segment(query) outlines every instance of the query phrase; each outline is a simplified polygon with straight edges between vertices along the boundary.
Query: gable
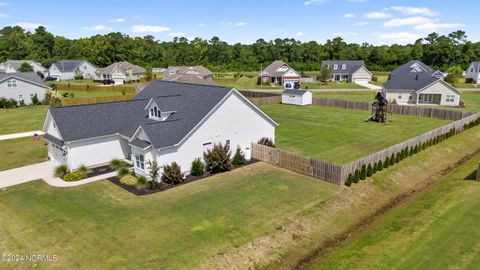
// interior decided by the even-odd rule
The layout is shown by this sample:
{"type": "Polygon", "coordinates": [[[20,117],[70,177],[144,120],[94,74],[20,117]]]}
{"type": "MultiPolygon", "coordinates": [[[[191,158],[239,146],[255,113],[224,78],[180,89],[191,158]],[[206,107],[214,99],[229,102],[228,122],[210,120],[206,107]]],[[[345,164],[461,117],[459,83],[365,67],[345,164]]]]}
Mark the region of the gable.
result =
{"type": "Polygon", "coordinates": [[[281,76],[283,77],[298,77],[300,76],[295,70],[291,69],[290,69],[281,76]]]}
{"type": "Polygon", "coordinates": [[[427,93],[432,94],[440,94],[438,93],[445,94],[453,94],[457,95],[461,93],[453,87],[451,86],[447,83],[441,80],[439,80],[435,82],[418,91],[418,93],[427,94],[427,93]]]}
{"type": "Polygon", "coordinates": [[[61,135],[56,124],[54,119],[49,110],[47,112],[42,129],[42,131],[51,135],[61,140],[63,140],[61,135]]]}
{"type": "Polygon", "coordinates": [[[362,66],[359,68],[355,71],[354,71],[352,75],[358,75],[363,76],[367,75],[371,76],[373,74],[364,66],[362,66]]]}

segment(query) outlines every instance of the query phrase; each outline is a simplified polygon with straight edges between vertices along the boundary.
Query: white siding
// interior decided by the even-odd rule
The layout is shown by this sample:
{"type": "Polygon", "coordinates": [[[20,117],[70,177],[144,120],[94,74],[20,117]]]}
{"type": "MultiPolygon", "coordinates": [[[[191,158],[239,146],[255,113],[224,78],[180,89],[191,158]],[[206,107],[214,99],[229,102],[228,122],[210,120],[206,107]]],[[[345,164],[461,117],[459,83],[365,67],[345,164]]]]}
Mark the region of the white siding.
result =
{"type": "Polygon", "coordinates": [[[68,165],[71,170],[75,170],[82,165],[88,166],[95,166],[109,163],[113,159],[123,159],[129,157],[130,149],[127,140],[119,136],[111,136],[107,137],[97,138],[81,141],[73,142],[68,145],[68,165]]]}
{"type": "Polygon", "coordinates": [[[31,95],[36,94],[40,102],[45,98],[45,94],[46,88],[38,85],[29,83],[18,79],[12,78],[16,80],[16,87],[8,87],[7,80],[1,83],[0,84],[0,97],[12,98],[18,101],[22,99],[24,100],[25,104],[31,104],[31,95]]]}
{"type": "Polygon", "coordinates": [[[283,93],[282,96],[282,102],[283,104],[302,105],[308,105],[312,104],[312,93],[310,92],[308,92],[302,95],[300,94],[293,94],[283,93]]]}
{"type": "Polygon", "coordinates": [[[386,98],[391,104],[395,99],[397,103],[398,104],[416,104],[416,96],[415,92],[389,90],[386,94],[386,98]]]}
{"type": "Polygon", "coordinates": [[[418,93],[425,94],[440,94],[442,95],[440,103],[440,105],[445,106],[458,106],[459,104],[460,99],[460,95],[447,86],[443,82],[439,81],[418,93]],[[447,102],[447,95],[453,95],[454,97],[454,101],[452,102],[447,102]]]}
{"type": "Polygon", "coordinates": [[[58,146],[51,143],[52,142],[47,142],[48,157],[55,167],[56,166],[63,164],[67,164],[67,156],[65,151],[58,146]]]}
{"type": "Polygon", "coordinates": [[[466,78],[470,78],[474,80],[476,84],[477,83],[480,83],[480,73],[476,72],[473,66],[473,64],[470,64],[470,65],[467,69],[465,73],[466,74],[466,78]]]}
{"type": "Polygon", "coordinates": [[[366,68],[367,67],[362,67],[352,74],[352,82],[355,82],[355,80],[370,81],[371,81],[372,77],[371,72],[370,74],[366,68]]]}

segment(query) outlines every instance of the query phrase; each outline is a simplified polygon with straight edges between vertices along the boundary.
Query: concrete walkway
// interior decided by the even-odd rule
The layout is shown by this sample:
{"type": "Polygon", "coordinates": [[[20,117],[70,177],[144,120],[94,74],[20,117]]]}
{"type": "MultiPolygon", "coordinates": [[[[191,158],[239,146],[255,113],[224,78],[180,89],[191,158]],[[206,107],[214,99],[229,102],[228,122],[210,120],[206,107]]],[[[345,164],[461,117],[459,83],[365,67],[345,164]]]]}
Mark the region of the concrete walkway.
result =
{"type": "Polygon", "coordinates": [[[40,131],[31,131],[27,132],[19,133],[12,134],[0,135],[0,141],[5,140],[20,138],[29,137],[33,137],[34,134],[43,135],[44,135],[44,132],[40,131]]]}
{"type": "Polygon", "coordinates": [[[382,87],[381,86],[375,85],[365,81],[366,82],[359,81],[354,82],[358,85],[365,87],[372,90],[377,90],[377,91],[382,89],[382,87]]]}
{"type": "Polygon", "coordinates": [[[59,178],[54,177],[53,174],[54,167],[50,161],[35,164],[13,169],[4,171],[0,171],[0,189],[17,185],[25,183],[39,179],[43,179],[48,185],[56,187],[69,187],[78,186],[115,176],[118,172],[112,172],[78,181],[72,182],[67,182],[59,178]]]}

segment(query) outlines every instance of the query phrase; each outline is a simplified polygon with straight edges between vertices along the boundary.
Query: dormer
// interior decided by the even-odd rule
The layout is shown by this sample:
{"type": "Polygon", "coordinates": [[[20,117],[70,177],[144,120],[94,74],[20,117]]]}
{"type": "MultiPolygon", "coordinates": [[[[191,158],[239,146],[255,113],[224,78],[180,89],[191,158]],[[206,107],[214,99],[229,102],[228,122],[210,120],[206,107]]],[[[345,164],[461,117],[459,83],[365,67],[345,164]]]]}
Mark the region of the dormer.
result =
{"type": "Polygon", "coordinates": [[[174,113],[176,112],[174,111],[162,111],[153,98],[147,103],[145,109],[148,113],[149,120],[150,119],[156,121],[164,121],[168,119],[168,117],[174,113]]]}
{"type": "Polygon", "coordinates": [[[338,69],[338,65],[336,64],[334,64],[333,67],[334,70],[337,70],[338,69]]]}
{"type": "Polygon", "coordinates": [[[342,68],[341,66],[342,70],[344,70],[346,69],[346,64],[342,64],[342,68]]]}
{"type": "Polygon", "coordinates": [[[414,72],[412,73],[419,72],[425,72],[425,70],[419,65],[420,64],[414,63],[410,66],[411,70],[410,72],[414,72]]]}

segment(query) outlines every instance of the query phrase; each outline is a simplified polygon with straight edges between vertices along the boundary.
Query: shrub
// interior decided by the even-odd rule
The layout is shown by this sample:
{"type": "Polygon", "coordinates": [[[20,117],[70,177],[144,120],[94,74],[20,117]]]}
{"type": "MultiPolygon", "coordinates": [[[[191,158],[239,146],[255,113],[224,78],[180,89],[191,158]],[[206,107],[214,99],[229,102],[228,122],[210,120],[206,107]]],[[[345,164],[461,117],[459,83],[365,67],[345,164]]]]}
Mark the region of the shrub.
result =
{"type": "Polygon", "coordinates": [[[358,182],[360,178],[360,173],[358,169],[356,170],[355,171],[353,178],[353,183],[358,183],[358,182]]]}
{"type": "Polygon", "coordinates": [[[366,173],[367,177],[371,177],[373,174],[373,169],[371,165],[369,164],[367,168],[366,173]]]}
{"type": "Polygon", "coordinates": [[[16,100],[12,99],[7,99],[2,97],[1,99],[0,97],[0,108],[12,108],[17,107],[18,104],[16,100]]]}
{"type": "Polygon", "coordinates": [[[38,98],[37,94],[34,94],[31,99],[32,105],[39,105],[41,104],[38,98]]]}
{"type": "Polygon", "coordinates": [[[142,175],[141,175],[137,177],[137,186],[146,186],[146,185],[148,181],[146,177],[142,175]]]}
{"type": "Polygon", "coordinates": [[[386,157],[385,161],[383,163],[383,168],[388,168],[390,165],[390,161],[389,157],[386,157]]]}
{"type": "Polygon", "coordinates": [[[201,176],[204,172],[204,165],[200,159],[199,157],[192,162],[191,169],[191,175],[196,176],[201,176]]]}
{"type": "Polygon", "coordinates": [[[214,144],[213,148],[209,149],[203,153],[204,160],[206,164],[206,169],[211,173],[215,173],[222,172],[230,170],[231,164],[230,156],[231,154],[228,145],[223,146],[220,142],[220,144],[214,144]]]}
{"type": "Polygon", "coordinates": [[[81,180],[85,178],[85,174],[83,172],[79,171],[76,171],[68,173],[63,177],[63,181],[64,180],[68,182],[77,181],[81,180]]]}
{"type": "Polygon", "coordinates": [[[382,171],[383,169],[383,163],[381,160],[378,162],[377,169],[378,171],[382,171]]]}
{"type": "Polygon", "coordinates": [[[129,174],[121,178],[120,181],[123,184],[130,186],[134,186],[138,184],[138,179],[134,176],[129,174]]]}
{"type": "Polygon", "coordinates": [[[149,183],[150,189],[154,189],[157,187],[158,181],[159,171],[160,169],[156,161],[150,161],[149,159],[148,163],[149,167],[148,166],[148,171],[150,178],[149,183]]]}
{"type": "Polygon", "coordinates": [[[395,158],[393,153],[390,158],[390,166],[393,166],[395,163],[395,158]]]}
{"type": "Polygon", "coordinates": [[[75,75],[74,78],[76,80],[80,80],[84,79],[84,76],[82,75],[75,75]]]}
{"type": "Polygon", "coordinates": [[[350,173],[347,178],[345,182],[346,187],[347,186],[351,186],[351,185],[353,181],[353,177],[351,173],[350,173]]]}
{"type": "Polygon", "coordinates": [[[244,154],[239,146],[238,145],[234,156],[232,160],[232,164],[237,165],[244,165],[246,162],[244,154]]]}
{"type": "Polygon", "coordinates": [[[378,167],[378,163],[373,163],[372,171],[373,169],[372,173],[375,174],[377,172],[378,168],[377,165],[378,167]]]}
{"type": "Polygon", "coordinates": [[[126,162],[116,159],[112,159],[109,164],[109,167],[114,170],[118,170],[117,171],[122,168],[127,167],[128,169],[128,164],[126,162]]]}
{"type": "Polygon", "coordinates": [[[362,165],[360,173],[360,178],[361,180],[365,180],[367,176],[367,172],[366,165],[362,165]]]}
{"type": "Polygon", "coordinates": [[[130,173],[130,171],[128,167],[123,167],[117,170],[118,174],[119,177],[123,177],[129,175],[130,173]]]}
{"type": "Polygon", "coordinates": [[[58,165],[58,166],[54,168],[54,176],[57,177],[62,178],[68,173],[68,169],[67,165],[61,164],[63,165],[58,165]]]}
{"type": "Polygon", "coordinates": [[[85,174],[88,172],[88,168],[86,166],[82,164],[78,169],[78,171],[83,172],[85,174]]]}
{"type": "Polygon", "coordinates": [[[172,162],[171,165],[165,165],[163,169],[162,180],[164,182],[168,184],[179,184],[183,182],[184,175],[181,171],[180,167],[176,162],[172,162]]]}
{"type": "Polygon", "coordinates": [[[395,157],[395,163],[399,163],[401,159],[400,154],[400,152],[398,152],[395,157]]]}
{"type": "Polygon", "coordinates": [[[414,148],[412,147],[410,147],[409,154],[409,156],[412,156],[414,153],[414,148]]]}
{"type": "Polygon", "coordinates": [[[475,82],[473,78],[466,78],[465,83],[469,84],[473,84],[475,82]]]}
{"type": "Polygon", "coordinates": [[[258,142],[258,144],[259,144],[271,147],[275,147],[275,144],[274,144],[272,139],[266,137],[262,137],[258,142]]]}

